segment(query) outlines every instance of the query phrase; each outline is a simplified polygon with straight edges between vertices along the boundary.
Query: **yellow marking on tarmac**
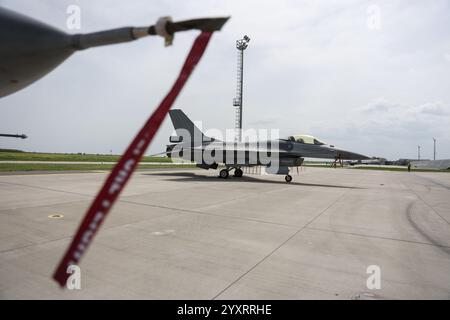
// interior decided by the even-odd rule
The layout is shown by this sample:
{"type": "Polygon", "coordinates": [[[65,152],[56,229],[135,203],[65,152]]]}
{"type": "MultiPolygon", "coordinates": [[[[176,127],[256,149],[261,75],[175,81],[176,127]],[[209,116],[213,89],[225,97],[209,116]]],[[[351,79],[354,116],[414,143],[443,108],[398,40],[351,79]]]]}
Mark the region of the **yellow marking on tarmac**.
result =
{"type": "Polygon", "coordinates": [[[60,219],[64,217],[64,215],[60,214],[51,214],[53,215],[49,215],[48,218],[55,219],[60,219]]]}

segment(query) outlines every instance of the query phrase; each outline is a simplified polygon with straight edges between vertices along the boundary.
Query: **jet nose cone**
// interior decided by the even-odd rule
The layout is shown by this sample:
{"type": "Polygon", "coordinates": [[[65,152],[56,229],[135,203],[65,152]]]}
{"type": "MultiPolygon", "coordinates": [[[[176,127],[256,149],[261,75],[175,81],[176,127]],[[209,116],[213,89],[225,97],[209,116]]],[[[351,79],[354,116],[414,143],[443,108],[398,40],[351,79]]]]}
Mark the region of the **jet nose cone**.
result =
{"type": "Polygon", "coordinates": [[[357,153],[356,153],[343,150],[336,150],[336,155],[345,160],[367,160],[371,158],[357,153]]]}

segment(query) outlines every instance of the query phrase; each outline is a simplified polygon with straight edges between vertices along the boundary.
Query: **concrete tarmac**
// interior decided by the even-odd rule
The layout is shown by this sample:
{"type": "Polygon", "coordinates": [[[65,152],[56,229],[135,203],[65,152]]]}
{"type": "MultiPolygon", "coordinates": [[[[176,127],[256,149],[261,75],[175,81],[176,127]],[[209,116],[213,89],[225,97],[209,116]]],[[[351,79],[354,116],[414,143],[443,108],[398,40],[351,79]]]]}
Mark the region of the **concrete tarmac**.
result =
{"type": "Polygon", "coordinates": [[[176,169],[140,171],[135,174],[106,220],[81,263],[81,290],[61,290],[50,277],[76,230],[87,208],[106,177],[106,173],[90,173],[11,175],[0,176],[0,299],[450,299],[450,173],[417,173],[321,168],[305,168],[288,185],[282,176],[246,176],[224,180],[217,177],[218,171],[176,169]],[[379,267],[381,289],[375,289],[366,282],[378,274],[367,274],[369,266],[379,267]]]}

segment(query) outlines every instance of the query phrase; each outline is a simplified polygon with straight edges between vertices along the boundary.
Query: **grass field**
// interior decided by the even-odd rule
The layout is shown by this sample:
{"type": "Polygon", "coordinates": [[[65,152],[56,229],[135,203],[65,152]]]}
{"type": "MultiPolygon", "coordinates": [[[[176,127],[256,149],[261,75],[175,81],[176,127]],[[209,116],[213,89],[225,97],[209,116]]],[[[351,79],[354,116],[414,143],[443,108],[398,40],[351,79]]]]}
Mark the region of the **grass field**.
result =
{"type": "MultiPolygon", "coordinates": [[[[369,165],[365,166],[360,166],[356,167],[350,166],[345,166],[343,167],[337,166],[336,169],[345,169],[366,170],[390,171],[392,171],[407,172],[407,168],[406,166],[401,168],[397,167],[381,166],[372,166],[369,165]]],[[[450,173],[450,170],[446,170],[444,169],[440,170],[438,169],[423,169],[411,168],[411,172],[446,172],[450,173]]],[[[331,164],[315,164],[307,163],[303,165],[306,167],[313,167],[330,168],[335,168],[330,165],[331,164]]]]}
{"type": "MultiPolygon", "coordinates": [[[[47,161],[56,162],[60,161],[77,162],[116,162],[120,159],[120,155],[87,154],[53,153],[24,152],[17,150],[0,150],[0,161],[47,161]]],[[[60,163],[0,163],[0,172],[27,171],[73,171],[77,170],[82,171],[105,170],[110,170],[115,164],[104,164],[78,163],[74,164],[60,163]]],[[[154,157],[144,156],[141,161],[143,164],[138,165],[138,169],[163,168],[172,168],[174,167],[170,158],[164,157],[154,157]],[[165,164],[150,164],[155,162],[165,164]]],[[[196,165],[189,164],[175,165],[176,168],[192,168],[196,165]]]]}
{"type": "MultiPolygon", "coordinates": [[[[0,163],[0,172],[28,171],[86,171],[105,170],[109,170],[113,168],[113,164],[53,164],[37,163],[39,164],[31,163],[0,163]]],[[[150,165],[140,164],[137,169],[150,169],[173,168],[195,168],[195,165],[190,164],[176,165],[176,166],[168,164],[166,165],[162,164],[154,165],[150,165]]]]}
{"type": "MultiPolygon", "coordinates": [[[[82,161],[91,162],[115,162],[120,159],[120,155],[87,154],[80,154],[72,153],[74,154],[64,153],[44,153],[26,152],[22,152],[0,151],[0,161],[71,161],[84,162],[82,161]]],[[[165,162],[170,163],[171,159],[167,157],[154,157],[144,156],[140,162],[165,162]]]]}
{"type": "MultiPolygon", "coordinates": [[[[390,167],[386,166],[387,167],[381,167],[361,166],[359,167],[354,167],[351,169],[360,170],[373,170],[392,171],[396,171],[407,172],[407,168],[390,167]]],[[[450,173],[450,170],[442,169],[423,169],[411,168],[411,172],[446,172],[450,173]]]]}
{"type": "MultiPolygon", "coordinates": [[[[0,150],[0,161],[50,161],[55,162],[62,161],[85,162],[116,162],[120,159],[120,155],[87,154],[63,153],[46,153],[24,152],[16,150],[0,150]]],[[[111,164],[87,164],[80,163],[74,164],[36,163],[0,163],[0,172],[27,171],[76,171],[109,170],[115,165],[111,164]]],[[[141,159],[144,164],[139,165],[138,169],[147,168],[195,168],[194,164],[172,165],[171,159],[167,157],[154,157],[146,156],[141,159]],[[155,162],[168,164],[146,165],[145,163],[155,163],[155,162]]],[[[343,169],[368,170],[399,171],[407,172],[407,168],[370,166],[348,167],[347,166],[343,169]]],[[[333,168],[329,164],[305,162],[304,166],[333,168]]],[[[412,169],[413,172],[450,172],[450,170],[418,169],[412,169]]],[[[338,165],[337,169],[341,168],[338,165]]]]}

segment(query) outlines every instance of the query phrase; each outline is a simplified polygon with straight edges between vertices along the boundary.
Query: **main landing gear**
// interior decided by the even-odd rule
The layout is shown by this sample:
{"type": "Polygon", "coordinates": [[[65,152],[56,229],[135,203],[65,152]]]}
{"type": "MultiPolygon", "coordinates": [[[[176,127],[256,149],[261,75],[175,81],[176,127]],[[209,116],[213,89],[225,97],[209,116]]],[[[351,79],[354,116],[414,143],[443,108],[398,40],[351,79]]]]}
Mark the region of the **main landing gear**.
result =
{"type": "Polygon", "coordinates": [[[234,169],[234,176],[239,178],[243,176],[243,170],[239,168],[224,168],[226,169],[222,169],[219,173],[219,177],[225,179],[229,177],[229,172],[234,169]]]}
{"type": "MultiPolygon", "coordinates": [[[[240,168],[224,168],[226,169],[222,169],[219,173],[219,177],[225,179],[227,179],[229,176],[229,172],[234,169],[234,177],[236,177],[238,178],[243,176],[243,170],[240,168]]],[[[285,176],[285,181],[289,184],[292,180],[293,179],[291,175],[289,175],[289,174],[285,176]]]]}
{"type": "Polygon", "coordinates": [[[229,173],[228,169],[222,169],[219,174],[220,177],[224,179],[228,178],[229,174],[229,173]]]}

